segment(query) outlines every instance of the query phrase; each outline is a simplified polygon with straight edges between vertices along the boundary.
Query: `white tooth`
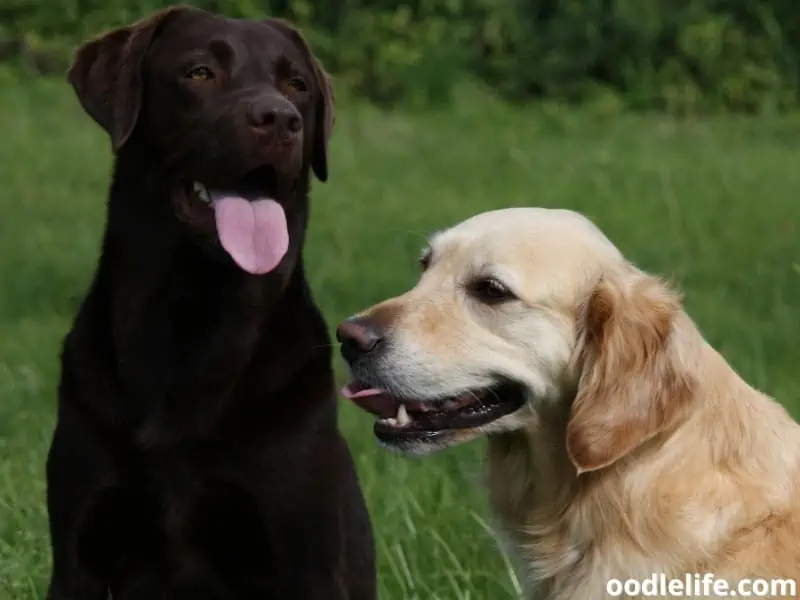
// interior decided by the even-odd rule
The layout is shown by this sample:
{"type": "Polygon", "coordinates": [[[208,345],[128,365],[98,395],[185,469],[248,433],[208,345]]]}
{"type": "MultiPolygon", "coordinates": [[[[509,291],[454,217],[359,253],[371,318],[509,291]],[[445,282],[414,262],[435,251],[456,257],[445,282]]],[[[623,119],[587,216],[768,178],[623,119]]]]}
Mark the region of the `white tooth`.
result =
{"type": "Polygon", "coordinates": [[[397,413],[396,418],[398,425],[402,427],[408,425],[411,421],[406,408],[404,404],[400,404],[397,413]]]}
{"type": "Polygon", "coordinates": [[[211,204],[211,199],[207,189],[202,183],[195,181],[193,184],[193,189],[203,203],[211,204]]]}

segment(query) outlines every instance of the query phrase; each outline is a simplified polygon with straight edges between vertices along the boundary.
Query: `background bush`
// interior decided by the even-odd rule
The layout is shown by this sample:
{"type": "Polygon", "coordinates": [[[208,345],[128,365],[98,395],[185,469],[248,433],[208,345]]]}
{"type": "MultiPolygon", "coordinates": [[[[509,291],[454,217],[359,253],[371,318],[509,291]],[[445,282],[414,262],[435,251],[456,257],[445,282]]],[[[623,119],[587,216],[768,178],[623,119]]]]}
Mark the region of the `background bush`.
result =
{"type": "MultiPolygon", "coordinates": [[[[399,103],[426,104],[450,101],[458,77],[468,73],[481,79],[502,96],[519,101],[540,98],[569,102],[606,101],[635,108],[687,112],[723,109],[742,111],[778,110],[797,107],[800,71],[800,15],[795,0],[419,0],[410,3],[393,0],[198,0],[193,5],[234,16],[276,15],[290,18],[303,26],[328,68],[357,93],[385,106],[399,103]]],[[[37,70],[63,70],[70,57],[70,48],[78,41],[108,27],[128,22],[169,3],[165,0],[0,0],[0,53],[21,59],[37,70]]]]}

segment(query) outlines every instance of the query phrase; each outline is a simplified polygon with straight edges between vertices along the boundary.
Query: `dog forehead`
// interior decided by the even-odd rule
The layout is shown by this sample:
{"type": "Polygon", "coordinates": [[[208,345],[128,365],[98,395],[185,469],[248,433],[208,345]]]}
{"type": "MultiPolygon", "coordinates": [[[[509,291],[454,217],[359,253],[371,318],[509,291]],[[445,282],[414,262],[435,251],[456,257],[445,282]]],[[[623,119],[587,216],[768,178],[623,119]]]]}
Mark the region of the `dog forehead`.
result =
{"type": "Polygon", "coordinates": [[[531,259],[551,261],[567,260],[588,253],[599,254],[598,258],[619,258],[621,254],[602,232],[588,219],[579,213],[564,209],[552,209],[533,207],[518,207],[484,212],[469,218],[435,235],[431,241],[431,246],[437,254],[458,255],[483,255],[485,259],[505,262],[523,258],[528,263],[531,259]]]}
{"type": "Polygon", "coordinates": [[[587,282],[595,280],[607,269],[614,269],[625,262],[620,252],[590,220],[576,212],[560,209],[526,208],[514,208],[481,213],[435,235],[430,242],[435,263],[458,278],[481,275],[495,276],[532,301],[544,296],[570,300],[581,293],[587,282]]]}
{"type": "Polygon", "coordinates": [[[162,47],[189,46],[208,42],[210,38],[217,36],[236,35],[243,31],[243,25],[236,20],[198,9],[186,9],[177,11],[162,24],[157,40],[162,47]]]}
{"type": "Polygon", "coordinates": [[[153,47],[153,53],[167,60],[176,60],[183,55],[206,51],[216,42],[226,43],[234,52],[234,56],[240,59],[257,59],[269,61],[284,57],[296,62],[303,62],[302,49],[280,29],[273,26],[267,20],[234,19],[198,10],[188,10],[177,15],[165,24],[153,47]]]}

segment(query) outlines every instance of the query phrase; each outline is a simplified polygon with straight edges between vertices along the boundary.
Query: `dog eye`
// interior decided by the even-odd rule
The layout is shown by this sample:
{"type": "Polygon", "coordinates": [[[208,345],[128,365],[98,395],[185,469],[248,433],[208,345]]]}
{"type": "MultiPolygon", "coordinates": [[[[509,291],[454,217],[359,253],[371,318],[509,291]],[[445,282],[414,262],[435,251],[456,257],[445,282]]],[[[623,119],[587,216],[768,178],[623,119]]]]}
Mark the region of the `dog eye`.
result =
{"type": "Polygon", "coordinates": [[[198,66],[191,69],[186,73],[186,77],[194,81],[207,81],[213,79],[214,75],[211,69],[207,67],[203,66],[198,66]]]}
{"type": "Polygon", "coordinates": [[[504,284],[493,278],[484,278],[472,282],[468,287],[470,293],[477,299],[486,303],[496,303],[508,300],[514,299],[514,295],[504,284]]]}
{"type": "Polygon", "coordinates": [[[431,257],[430,252],[426,252],[420,256],[418,260],[419,267],[423,271],[427,270],[430,264],[431,257]]]}
{"type": "Polygon", "coordinates": [[[294,92],[298,93],[307,91],[307,86],[305,82],[302,78],[298,77],[291,77],[286,84],[288,89],[294,92]]]}

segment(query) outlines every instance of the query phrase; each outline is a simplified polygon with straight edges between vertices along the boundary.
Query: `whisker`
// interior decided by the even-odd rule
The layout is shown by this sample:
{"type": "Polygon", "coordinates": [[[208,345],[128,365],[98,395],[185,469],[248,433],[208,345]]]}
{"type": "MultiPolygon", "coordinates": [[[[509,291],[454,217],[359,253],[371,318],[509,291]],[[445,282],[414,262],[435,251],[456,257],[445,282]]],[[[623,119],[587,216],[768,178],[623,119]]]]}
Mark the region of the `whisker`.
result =
{"type": "MultiPolygon", "coordinates": [[[[492,395],[497,401],[499,403],[501,400],[496,390],[491,387],[485,389],[485,391],[492,395]]],[[[481,406],[483,406],[482,403],[481,406]]]]}
{"type": "Polygon", "coordinates": [[[484,407],[482,400],[482,396],[480,396],[475,392],[471,390],[467,390],[469,394],[474,397],[480,407],[484,407]]]}
{"type": "Polygon", "coordinates": [[[339,346],[336,346],[338,345],[331,343],[327,343],[329,344],[325,344],[315,345],[311,346],[311,349],[319,349],[328,348],[333,349],[339,346]]]}

